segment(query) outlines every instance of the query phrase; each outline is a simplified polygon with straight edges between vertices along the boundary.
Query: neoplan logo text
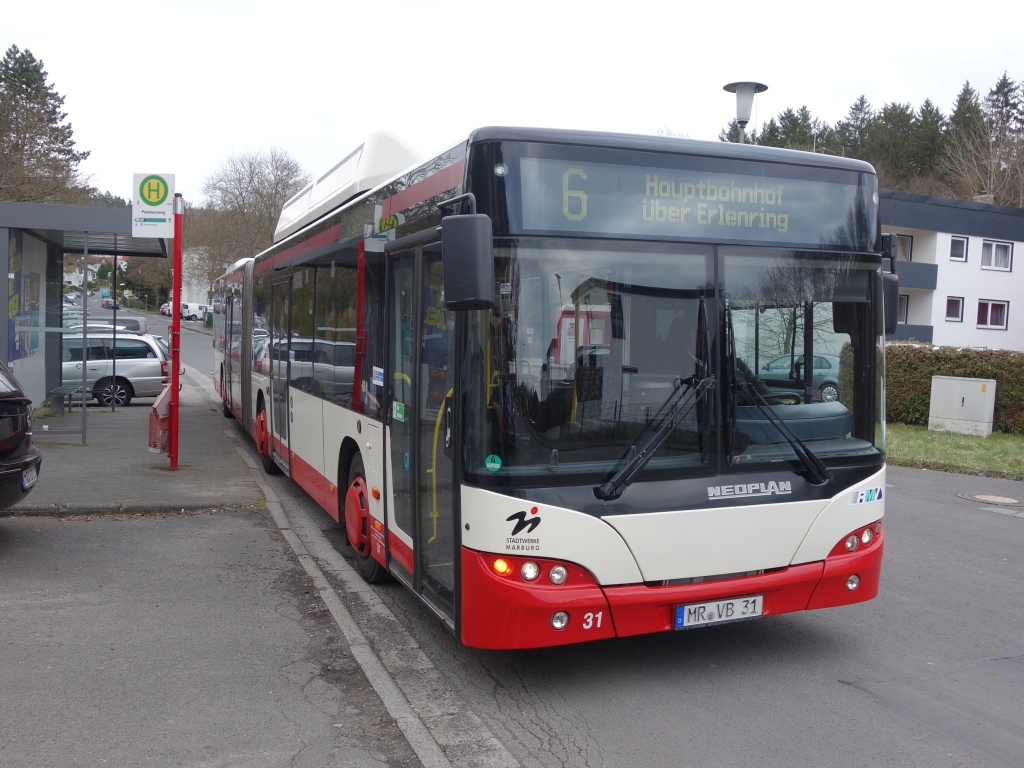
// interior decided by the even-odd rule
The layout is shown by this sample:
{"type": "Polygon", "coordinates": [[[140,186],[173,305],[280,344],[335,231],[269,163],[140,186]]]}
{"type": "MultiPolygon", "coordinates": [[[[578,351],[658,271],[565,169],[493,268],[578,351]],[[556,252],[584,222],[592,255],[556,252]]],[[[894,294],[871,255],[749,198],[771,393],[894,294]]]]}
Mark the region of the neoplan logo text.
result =
{"type": "Polygon", "coordinates": [[[751,483],[708,487],[708,500],[719,500],[738,497],[743,498],[761,497],[775,495],[792,494],[791,481],[755,482],[751,483]]]}

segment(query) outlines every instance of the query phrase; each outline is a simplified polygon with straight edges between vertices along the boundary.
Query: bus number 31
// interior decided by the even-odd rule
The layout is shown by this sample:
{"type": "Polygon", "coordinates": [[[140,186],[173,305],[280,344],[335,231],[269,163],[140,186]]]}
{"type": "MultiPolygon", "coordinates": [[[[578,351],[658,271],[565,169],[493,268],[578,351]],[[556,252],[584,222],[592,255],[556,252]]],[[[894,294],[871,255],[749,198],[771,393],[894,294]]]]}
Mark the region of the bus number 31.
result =
{"type": "Polygon", "coordinates": [[[584,614],[583,628],[587,631],[596,625],[597,629],[601,627],[603,612],[593,613],[588,612],[584,614]]]}

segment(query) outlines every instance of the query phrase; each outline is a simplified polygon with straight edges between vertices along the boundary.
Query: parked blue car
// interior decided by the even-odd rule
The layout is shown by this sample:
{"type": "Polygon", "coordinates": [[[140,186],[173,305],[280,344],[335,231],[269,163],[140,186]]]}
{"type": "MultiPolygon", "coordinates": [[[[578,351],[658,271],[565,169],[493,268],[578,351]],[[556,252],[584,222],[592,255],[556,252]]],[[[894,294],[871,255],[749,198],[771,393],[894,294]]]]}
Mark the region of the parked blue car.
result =
{"type": "MultiPolygon", "coordinates": [[[[803,372],[803,354],[793,356],[785,355],[776,358],[763,365],[757,373],[760,378],[771,390],[786,391],[802,390],[802,382],[797,382],[796,363],[800,364],[801,376],[803,372]]],[[[839,366],[840,362],[838,356],[824,355],[813,355],[812,385],[814,388],[816,401],[825,402],[837,401],[839,397],[838,382],[839,366]]]]}

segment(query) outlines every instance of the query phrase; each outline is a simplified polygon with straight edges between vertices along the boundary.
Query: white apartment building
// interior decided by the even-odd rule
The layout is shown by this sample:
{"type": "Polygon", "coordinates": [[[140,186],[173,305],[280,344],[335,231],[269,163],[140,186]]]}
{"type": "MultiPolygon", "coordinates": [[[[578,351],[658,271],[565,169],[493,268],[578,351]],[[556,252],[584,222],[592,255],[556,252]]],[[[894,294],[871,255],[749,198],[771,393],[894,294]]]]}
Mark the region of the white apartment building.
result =
{"type": "Polygon", "coordinates": [[[889,340],[910,339],[946,346],[1024,350],[1024,263],[1014,265],[1014,257],[1024,257],[1024,209],[885,190],[880,191],[882,231],[898,234],[897,272],[900,278],[899,329],[889,340]]]}

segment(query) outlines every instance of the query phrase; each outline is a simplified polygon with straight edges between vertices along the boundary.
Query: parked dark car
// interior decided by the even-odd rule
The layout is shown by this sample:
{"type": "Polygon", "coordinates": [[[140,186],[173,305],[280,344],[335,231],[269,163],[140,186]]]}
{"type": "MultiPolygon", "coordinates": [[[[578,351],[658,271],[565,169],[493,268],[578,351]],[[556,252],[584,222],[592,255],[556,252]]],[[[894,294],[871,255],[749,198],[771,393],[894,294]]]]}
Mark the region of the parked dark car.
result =
{"type": "MultiPolygon", "coordinates": [[[[792,391],[798,388],[802,390],[803,364],[803,354],[793,356],[785,355],[776,358],[763,365],[758,373],[759,377],[769,388],[780,391],[792,391]],[[796,372],[797,364],[799,364],[801,382],[797,380],[796,372]]],[[[839,394],[838,390],[839,358],[831,355],[813,355],[813,374],[812,383],[815,399],[822,402],[832,402],[838,400],[839,394]]]]}
{"type": "Polygon", "coordinates": [[[20,385],[6,366],[0,363],[0,508],[7,508],[16,504],[26,497],[36,483],[41,464],[41,455],[32,442],[31,401],[25,395],[20,385]]]}

